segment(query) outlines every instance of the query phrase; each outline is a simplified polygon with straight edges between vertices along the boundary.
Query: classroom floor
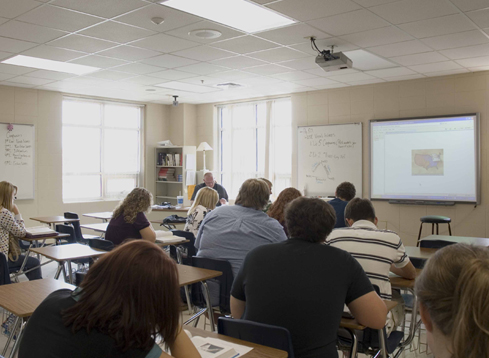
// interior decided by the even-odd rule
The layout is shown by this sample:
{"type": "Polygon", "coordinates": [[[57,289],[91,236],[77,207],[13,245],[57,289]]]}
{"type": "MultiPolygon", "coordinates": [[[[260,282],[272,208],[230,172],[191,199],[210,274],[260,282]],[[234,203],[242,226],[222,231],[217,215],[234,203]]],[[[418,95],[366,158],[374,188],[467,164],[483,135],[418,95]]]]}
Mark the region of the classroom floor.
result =
{"type": "MultiPolygon", "coordinates": [[[[416,337],[410,349],[409,347],[401,354],[400,358],[433,358],[433,354],[428,350],[427,354],[426,336],[423,330],[420,338],[416,337]]],[[[57,267],[57,263],[53,262],[42,267],[43,277],[46,278],[50,277],[54,277],[57,267]]],[[[7,340],[7,336],[0,334],[0,353],[2,352],[4,347],[7,340]]],[[[199,328],[210,330],[210,327],[208,323],[206,324],[205,320],[201,318],[198,325],[199,328]]],[[[182,322],[186,321],[191,315],[187,311],[182,311],[182,322]]],[[[4,316],[3,311],[0,307],[0,318],[3,322],[4,316]]],[[[19,277],[20,281],[25,281],[27,280],[25,276],[19,277]]],[[[358,354],[358,358],[368,357],[362,354],[358,354]]],[[[343,357],[341,352],[339,352],[339,357],[343,357]]],[[[6,356],[10,353],[10,349],[9,349],[6,356]]],[[[0,333],[4,331],[2,329],[0,333]]]]}

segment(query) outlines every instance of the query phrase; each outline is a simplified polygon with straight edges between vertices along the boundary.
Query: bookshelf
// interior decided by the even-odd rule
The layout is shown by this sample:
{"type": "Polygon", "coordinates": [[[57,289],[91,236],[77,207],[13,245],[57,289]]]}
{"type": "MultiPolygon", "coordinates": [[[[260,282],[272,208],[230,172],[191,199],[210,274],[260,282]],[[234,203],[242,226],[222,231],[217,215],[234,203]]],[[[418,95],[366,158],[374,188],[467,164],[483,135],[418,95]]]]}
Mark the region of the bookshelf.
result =
{"type": "Polygon", "coordinates": [[[154,195],[154,200],[155,204],[160,204],[163,202],[169,202],[173,205],[177,205],[177,196],[181,194],[184,198],[184,206],[190,206],[190,201],[188,198],[187,181],[187,168],[192,168],[195,173],[196,161],[196,146],[170,146],[158,147],[155,148],[156,187],[154,195]]]}

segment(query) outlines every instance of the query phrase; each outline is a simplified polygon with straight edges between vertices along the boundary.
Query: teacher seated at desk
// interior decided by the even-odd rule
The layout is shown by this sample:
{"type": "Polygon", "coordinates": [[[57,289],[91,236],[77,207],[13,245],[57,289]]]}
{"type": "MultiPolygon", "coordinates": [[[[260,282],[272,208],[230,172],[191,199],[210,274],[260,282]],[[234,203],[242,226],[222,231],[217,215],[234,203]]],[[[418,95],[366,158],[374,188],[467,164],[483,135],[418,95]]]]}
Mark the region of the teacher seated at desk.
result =
{"type": "Polygon", "coordinates": [[[145,214],[150,212],[153,202],[152,195],[146,188],[135,188],[125,198],[114,211],[105,235],[105,239],[111,241],[117,246],[127,239],[142,239],[151,242],[155,242],[156,238],[156,234],[152,226],[148,220],[145,214]]]}
{"type": "Polygon", "coordinates": [[[204,175],[203,183],[197,185],[195,188],[191,198],[191,202],[192,204],[195,199],[196,195],[200,189],[201,189],[207,186],[217,191],[219,195],[219,201],[216,206],[219,206],[224,205],[228,203],[228,195],[225,189],[222,185],[218,184],[214,178],[212,172],[206,172],[204,175]]]}

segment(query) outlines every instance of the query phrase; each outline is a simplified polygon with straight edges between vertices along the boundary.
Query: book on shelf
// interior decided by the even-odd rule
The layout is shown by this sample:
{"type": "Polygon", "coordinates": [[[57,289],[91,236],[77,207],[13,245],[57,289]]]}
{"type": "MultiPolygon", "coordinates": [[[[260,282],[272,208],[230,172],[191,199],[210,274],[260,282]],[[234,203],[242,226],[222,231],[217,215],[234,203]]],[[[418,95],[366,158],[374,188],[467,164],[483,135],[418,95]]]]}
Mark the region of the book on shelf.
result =
{"type": "Polygon", "coordinates": [[[165,168],[160,168],[158,175],[158,180],[161,181],[176,181],[175,174],[175,170],[174,168],[170,168],[164,167],[165,168]]]}
{"type": "Polygon", "coordinates": [[[38,226],[34,227],[26,228],[26,238],[43,237],[50,237],[57,236],[60,234],[59,233],[45,226],[38,226]]]}

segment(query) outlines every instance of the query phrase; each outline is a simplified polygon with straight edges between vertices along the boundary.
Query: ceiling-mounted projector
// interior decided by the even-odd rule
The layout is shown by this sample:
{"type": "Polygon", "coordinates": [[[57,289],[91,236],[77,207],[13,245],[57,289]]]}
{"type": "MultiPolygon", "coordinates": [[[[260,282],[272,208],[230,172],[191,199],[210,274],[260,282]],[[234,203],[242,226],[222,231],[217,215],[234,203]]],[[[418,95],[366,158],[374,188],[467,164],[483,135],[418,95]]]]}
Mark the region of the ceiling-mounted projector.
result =
{"type": "Polygon", "coordinates": [[[320,66],[324,71],[329,72],[334,71],[351,68],[353,64],[351,59],[341,52],[333,53],[334,47],[335,46],[331,46],[331,50],[319,50],[315,42],[315,38],[311,36],[311,46],[319,53],[315,59],[316,64],[320,66]]]}

